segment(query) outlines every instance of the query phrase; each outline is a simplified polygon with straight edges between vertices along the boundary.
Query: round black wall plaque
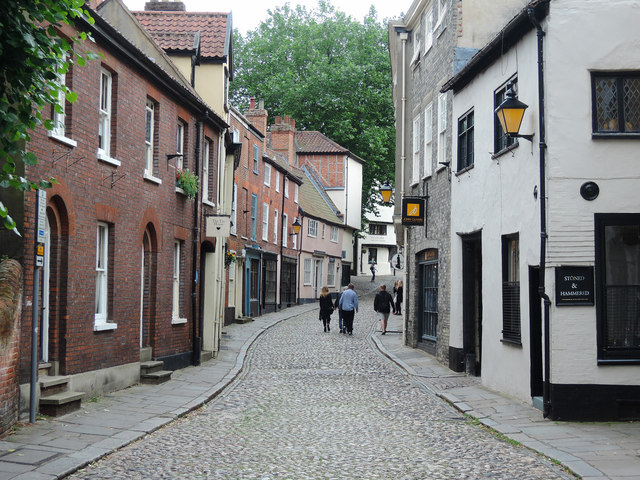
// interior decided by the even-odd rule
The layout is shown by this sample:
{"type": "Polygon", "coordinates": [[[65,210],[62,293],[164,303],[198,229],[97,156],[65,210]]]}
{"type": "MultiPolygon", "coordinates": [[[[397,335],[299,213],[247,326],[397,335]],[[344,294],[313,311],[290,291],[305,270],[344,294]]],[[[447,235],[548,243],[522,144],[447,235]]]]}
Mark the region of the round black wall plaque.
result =
{"type": "Polygon", "coordinates": [[[586,182],[581,186],[580,191],[581,196],[586,200],[590,201],[594,200],[598,197],[599,193],[599,186],[594,182],[586,182]]]}

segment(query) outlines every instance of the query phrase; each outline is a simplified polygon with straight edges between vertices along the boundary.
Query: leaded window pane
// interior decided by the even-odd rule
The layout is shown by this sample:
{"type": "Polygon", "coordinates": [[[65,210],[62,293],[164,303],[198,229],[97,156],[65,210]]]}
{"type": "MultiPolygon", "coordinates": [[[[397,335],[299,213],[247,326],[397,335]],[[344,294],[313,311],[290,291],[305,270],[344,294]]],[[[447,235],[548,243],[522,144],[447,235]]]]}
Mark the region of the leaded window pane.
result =
{"type": "Polygon", "coordinates": [[[618,131],[618,100],[616,79],[612,77],[600,77],[596,79],[595,86],[598,131],[618,131]]]}
{"type": "Polygon", "coordinates": [[[625,132],[640,132],[640,78],[625,78],[623,83],[624,95],[624,106],[625,132]]]}

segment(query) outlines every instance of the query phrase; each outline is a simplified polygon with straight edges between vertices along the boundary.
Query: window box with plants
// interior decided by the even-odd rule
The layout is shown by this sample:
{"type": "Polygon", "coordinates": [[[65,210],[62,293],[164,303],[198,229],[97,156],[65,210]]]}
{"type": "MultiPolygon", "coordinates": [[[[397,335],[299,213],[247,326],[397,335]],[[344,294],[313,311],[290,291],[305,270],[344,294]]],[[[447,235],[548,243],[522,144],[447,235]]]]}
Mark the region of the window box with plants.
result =
{"type": "Polygon", "coordinates": [[[199,179],[197,175],[196,175],[188,169],[176,169],[176,191],[182,193],[190,199],[192,200],[196,198],[198,193],[199,183],[199,179]]]}

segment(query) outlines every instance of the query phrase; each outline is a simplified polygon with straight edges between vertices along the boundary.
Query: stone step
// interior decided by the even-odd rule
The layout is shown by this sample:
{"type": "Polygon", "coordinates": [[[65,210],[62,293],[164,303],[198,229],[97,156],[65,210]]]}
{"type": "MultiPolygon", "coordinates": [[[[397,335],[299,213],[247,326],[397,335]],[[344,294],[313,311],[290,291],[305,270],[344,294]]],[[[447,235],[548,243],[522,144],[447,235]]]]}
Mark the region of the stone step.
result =
{"type": "Polygon", "coordinates": [[[244,316],[235,319],[235,323],[243,324],[252,322],[255,320],[251,317],[244,316]]]}
{"type": "Polygon", "coordinates": [[[162,370],[163,365],[163,361],[157,361],[152,360],[148,361],[145,361],[140,363],[141,375],[152,373],[157,371],[162,370]]]}
{"type": "Polygon", "coordinates": [[[173,371],[160,370],[141,375],[141,383],[146,384],[153,384],[155,385],[163,383],[170,380],[173,371]]]}
{"type": "Polygon", "coordinates": [[[55,417],[66,414],[79,409],[81,406],[81,400],[84,396],[84,392],[75,392],[65,391],[41,397],[39,401],[39,410],[42,414],[55,417]]]}
{"type": "Polygon", "coordinates": [[[69,378],[68,376],[45,376],[38,379],[38,381],[40,388],[40,393],[41,397],[48,396],[66,391],[68,386],[69,378]]]}

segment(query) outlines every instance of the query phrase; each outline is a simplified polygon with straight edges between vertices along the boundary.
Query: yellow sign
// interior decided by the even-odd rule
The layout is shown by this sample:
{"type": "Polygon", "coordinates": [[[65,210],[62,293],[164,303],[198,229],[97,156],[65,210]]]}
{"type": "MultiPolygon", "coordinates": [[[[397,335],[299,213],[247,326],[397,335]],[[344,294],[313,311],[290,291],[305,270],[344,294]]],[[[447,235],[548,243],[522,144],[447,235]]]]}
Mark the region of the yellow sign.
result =
{"type": "Polygon", "coordinates": [[[44,245],[38,245],[37,248],[37,255],[43,256],[44,254],[44,245]]]}
{"type": "Polygon", "coordinates": [[[424,199],[418,198],[404,198],[402,205],[402,225],[424,225],[425,217],[425,203],[424,199]]]}

